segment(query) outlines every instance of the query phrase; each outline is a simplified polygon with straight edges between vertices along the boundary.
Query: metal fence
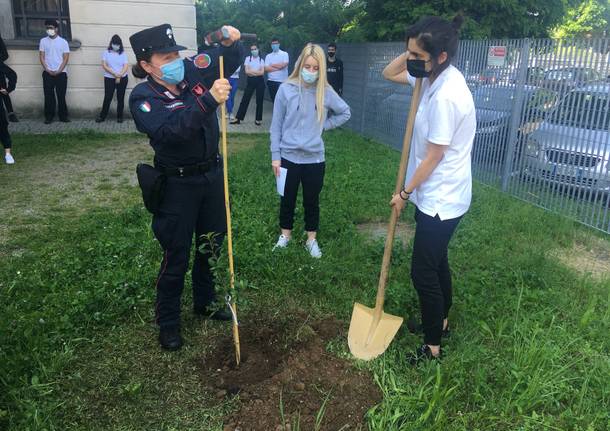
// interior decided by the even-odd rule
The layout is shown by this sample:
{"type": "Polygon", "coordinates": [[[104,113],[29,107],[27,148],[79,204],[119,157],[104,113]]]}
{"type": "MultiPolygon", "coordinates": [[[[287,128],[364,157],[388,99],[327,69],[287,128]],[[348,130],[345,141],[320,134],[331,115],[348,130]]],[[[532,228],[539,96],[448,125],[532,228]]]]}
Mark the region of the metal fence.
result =
{"type": "MultiPolygon", "coordinates": [[[[462,41],[454,65],[462,71],[473,93],[477,114],[477,130],[472,154],[473,174],[478,181],[495,186],[519,198],[549,210],[563,214],[599,230],[610,233],[610,39],[588,39],[563,41],[522,39],[505,40],[462,41]]],[[[410,87],[390,83],[382,78],[382,69],[405,49],[404,43],[340,44],[339,52],[344,64],[344,97],[352,109],[352,117],[347,126],[362,134],[397,148],[401,147],[411,95],[410,87]]]]}

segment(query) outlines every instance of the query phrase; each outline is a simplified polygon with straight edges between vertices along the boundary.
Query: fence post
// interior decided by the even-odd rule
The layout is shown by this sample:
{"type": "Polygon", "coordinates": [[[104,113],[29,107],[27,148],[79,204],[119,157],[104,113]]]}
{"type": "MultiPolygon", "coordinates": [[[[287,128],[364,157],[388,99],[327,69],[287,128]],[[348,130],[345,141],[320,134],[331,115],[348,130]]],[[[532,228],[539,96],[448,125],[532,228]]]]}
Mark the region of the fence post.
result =
{"type": "Polygon", "coordinates": [[[525,86],[527,82],[527,72],[529,63],[530,47],[530,39],[525,39],[521,49],[520,60],[520,67],[518,72],[518,76],[516,84],[516,95],[514,99],[511,114],[511,118],[504,162],[504,166],[502,178],[502,191],[507,191],[511,175],[515,149],[517,146],[518,133],[521,122],[521,117],[525,91],[525,86]]]}
{"type": "Polygon", "coordinates": [[[363,43],[364,49],[364,59],[366,59],[363,70],[362,89],[361,110],[360,125],[359,129],[361,134],[365,135],[365,127],[367,91],[368,84],[369,66],[369,43],[363,43]]]}

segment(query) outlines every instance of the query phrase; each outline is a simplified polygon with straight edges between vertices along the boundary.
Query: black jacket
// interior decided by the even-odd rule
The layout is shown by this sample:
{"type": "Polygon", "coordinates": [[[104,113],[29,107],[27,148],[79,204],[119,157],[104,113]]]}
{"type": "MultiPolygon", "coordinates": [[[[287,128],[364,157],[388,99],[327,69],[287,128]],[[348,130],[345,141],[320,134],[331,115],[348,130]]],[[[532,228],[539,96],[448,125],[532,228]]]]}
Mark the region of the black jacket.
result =
{"type": "Polygon", "coordinates": [[[0,62],[0,88],[5,89],[10,93],[16,88],[17,79],[17,75],[15,71],[3,62],[0,62]]]}
{"type": "Polygon", "coordinates": [[[219,127],[216,112],[218,104],[208,90],[219,77],[219,55],[224,55],[224,73],[227,78],[239,67],[241,59],[241,48],[239,42],[230,47],[217,47],[183,60],[185,65],[185,79],[179,86],[181,93],[176,96],[150,77],[135,87],[130,95],[129,104],[131,112],[138,130],[148,135],[151,145],[155,152],[155,165],[163,167],[182,167],[201,163],[215,158],[218,153],[219,127]]]}

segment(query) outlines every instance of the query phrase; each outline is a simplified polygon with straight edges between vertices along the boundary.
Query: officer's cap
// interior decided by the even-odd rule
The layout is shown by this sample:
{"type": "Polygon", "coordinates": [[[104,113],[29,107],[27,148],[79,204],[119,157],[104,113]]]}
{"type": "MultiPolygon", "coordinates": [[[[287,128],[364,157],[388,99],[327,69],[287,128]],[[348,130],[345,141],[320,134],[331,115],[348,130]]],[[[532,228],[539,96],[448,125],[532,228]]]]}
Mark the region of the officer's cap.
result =
{"type": "Polygon", "coordinates": [[[157,26],[140,31],[130,36],[130,42],[137,59],[147,54],[158,53],[166,53],[188,49],[186,47],[176,44],[176,43],[171,25],[167,24],[164,24],[157,26]]]}

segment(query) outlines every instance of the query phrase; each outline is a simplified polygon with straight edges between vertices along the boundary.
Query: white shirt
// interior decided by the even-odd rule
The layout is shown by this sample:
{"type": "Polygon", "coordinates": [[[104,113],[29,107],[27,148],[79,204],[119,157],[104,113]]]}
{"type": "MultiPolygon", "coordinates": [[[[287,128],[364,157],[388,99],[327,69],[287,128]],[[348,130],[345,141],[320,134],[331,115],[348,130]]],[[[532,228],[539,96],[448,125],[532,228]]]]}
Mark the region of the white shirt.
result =
{"type": "Polygon", "coordinates": [[[259,57],[261,56],[257,57],[247,56],[244,61],[244,66],[248,67],[252,70],[259,70],[265,66],[265,62],[259,57]]]}
{"type": "MultiPolygon", "coordinates": [[[[102,57],[102,59],[110,69],[114,71],[117,74],[122,71],[124,66],[128,63],[128,59],[125,51],[119,54],[118,52],[108,50],[104,50],[102,57]]],[[[104,77],[111,78],[115,78],[112,74],[108,73],[104,68],[104,77]]],[[[122,76],[123,77],[128,76],[127,70],[122,76]]]]}
{"type": "MultiPolygon", "coordinates": [[[[269,66],[273,64],[285,63],[289,63],[289,56],[287,52],[280,50],[276,53],[270,53],[266,55],[265,60],[265,66],[269,66]]],[[[268,72],[268,80],[278,82],[284,82],[288,77],[288,67],[286,67],[279,71],[268,72]]]]}
{"type": "Polygon", "coordinates": [[[230,78],[238,79],[240,74],[241,67],[242,66],[238,67],[236,71],[232,74],[230,78]]]}
{"type": "MultiPolygon", "coordinates": [[[[54,39],[47,36],[40,40],[39,51],[44,52],[45,56],[44,61],[47,68],[51,71],[57,71],[60,67],[63,61],[63,54],[70,52],[67,41],[60,36],[56,36],[54,39]]],[[[67,67],[62,72],[67,72],[67,67]]]]}
{"type": "MultiPolygon", "coordinates": [[[[442,159],[427,179],[416,188],[409,199],[424,213],[432,217],[438,215],[441,220],[457,218],[467,212],[471,202],[472,189],[471,154],[476,128],[476,116],[473,98],[462,74],[454,66],[450,66],[430,85],[429,79],[423,78],[421,99],[416,117],[405,184],[408,184],[416,169],[426,157],[428,143],[446,146],[446,150],[442,159]]],[[[415,78],[407,74],[409,83],[415,85],[415,78]]]]}

